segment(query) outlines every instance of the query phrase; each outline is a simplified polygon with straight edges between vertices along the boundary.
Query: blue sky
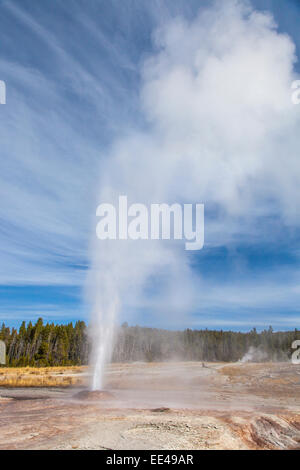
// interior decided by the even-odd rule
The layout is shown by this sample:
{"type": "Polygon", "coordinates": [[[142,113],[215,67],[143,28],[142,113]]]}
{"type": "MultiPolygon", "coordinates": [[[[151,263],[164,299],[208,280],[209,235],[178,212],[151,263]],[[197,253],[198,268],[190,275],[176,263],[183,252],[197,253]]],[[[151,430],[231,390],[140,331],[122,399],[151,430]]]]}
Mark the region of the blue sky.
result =
{"type": "MultiPolygon", "coordinates": [[[[113,143],[132,129],[145,132],[149,124],[140,103],[140,94],[143,78],[141,71],[143,62],[157,52],[157,46],[153,38],[154,31],[178,17],[192,22],[199,10],[211,5],[212,1],[156,0],[151,1],[141,0],[69,0],[65,2],[53,0],[1,0],[0,5],[0,79],[7,83],[7,104],[0,106],[0,198],[0,320],[12,326],[42,316],[47,320],[61,322],[80,319],[88,320],[90,307],[85,294],[86,277],[90,264],[90,241],[95,228],[95,215],[99,176],[104,169],[113,143]]],[[[120,321],[128,320],[143,325],[176,328],[217,328],[243,330],[272,326],[276,329],[300,328],[300,312],[299,229],[297,217],[287,218],[272,200],[272,210],[250,220],[233,216],[234,230],[227,236],[227,228],[223,227],[223,236],[215,238],[209,230],[205,249],[189,259],[193,270],[203,276],[208,287],[187,319],[171,323],[169,317],[160,315],[158,304],[138,304],[126,307],[121,312],[120,321]]],[[[296,47],[296,55],[300,55],[300,5],[298,1],[261,0],[252,2],[256,9],[271,11],[278,25],[278,32],[289,34],[296,47]]],[[[215,220],[214,212],[208,203],[207,221],[215,220]]],[[[268,203],[265,198],[260,198],[258,189],[256,208],[268,203]]],[[[294,66],[294,73],[300,72],[299,63],[294,66]]]]}

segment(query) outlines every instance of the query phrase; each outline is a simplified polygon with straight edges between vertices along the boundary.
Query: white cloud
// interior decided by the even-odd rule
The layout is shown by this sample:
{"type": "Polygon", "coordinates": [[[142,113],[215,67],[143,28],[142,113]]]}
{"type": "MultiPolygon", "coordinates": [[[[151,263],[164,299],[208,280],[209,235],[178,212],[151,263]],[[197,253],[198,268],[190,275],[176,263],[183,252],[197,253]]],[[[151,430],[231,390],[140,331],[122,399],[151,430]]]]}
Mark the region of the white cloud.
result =
{"type": "MultiPolygon", "coordinates": [[[[255,12],[248,3],[241,1],[215,3],[192,21],[179,18],[160,28],[154,36],[157,52],[147,59],[143,67],[143,83],[141,91],[141,105],[148,127],[145,132],[130,131],[128,137],[115,142],[100,182],[99,202],[105,201],[114,202],[119,194],[127,194],[131,202],[175,202],[186,201],[217,205],[220,215],[210,224],[207,219],[206,244],[222,244],[222,230],[226,241],[241,232],[249,238],[259,230],[255,226],[257,217],[278,215],[288,224],[298,225],[299,189],[299,164],[298,157],[300,112],[291,104],[290,87],[294,79],[295,47],[289,36],[279,33],[270,14],[255,12]],[[244,221],[244,227],[237,227],[239,219],[244,221]]],[[[115,295],[125,299],[129,292],[138,305],[143,285],[152,277],[164,275],[167,281],[161,301],[168,303],[171,316],[176,309],[187,314],[195,305],[195,300],[206,297],[207,285],[195,276],[182,249],[171,245],[149,243],[132,245],[113,242],[104,246],[97,242],[92,248],[93,264],[90,280],[94,286],[95,308],[102,322],[107,312],[100,312],[106,284],[116,291],[115,295]]],[[[252,306],[251,298],[242,291],[236,293],[226,288],[212,291],[218,296],[220,302],[238,302],[252,306]]],[[[271,297],[255,287],[252,291],[252,299],[263,304],[271,297]]]]}

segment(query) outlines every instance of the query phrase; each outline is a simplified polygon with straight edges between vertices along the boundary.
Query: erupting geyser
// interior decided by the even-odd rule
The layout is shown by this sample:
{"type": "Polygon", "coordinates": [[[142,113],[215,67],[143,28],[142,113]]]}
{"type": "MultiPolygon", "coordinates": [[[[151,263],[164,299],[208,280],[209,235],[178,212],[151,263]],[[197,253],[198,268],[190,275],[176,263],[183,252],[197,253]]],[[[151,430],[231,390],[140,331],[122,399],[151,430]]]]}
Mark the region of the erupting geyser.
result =
{"type": "Polygon", "coordinates": [[[110,362],[113,348],[115,320],[118,306],[118,302],[115,290],[116,283],[113,283],[111,276],[113,271],[113,265],[110,270],[96,271],[94,272],[96,284],[94,294],[94,301],[92,321],[92,329],[91,333],[93,342],[92,359],[93,372],[91,386],[91,391],[102,391],[104,386],[104,374],[106,364],[110,362]]]}
{"type": "Polygon", "coordinates": [[[104,376],[105,366],[110,360],[113,338],[113,323],[109,323],[102,325],[98,325],[97,334],[98,341],[95,347],[95,359],[93,376],[92,381],[92,391],[98,391],[103,390],[103,382],[104,376]]]}
{"type": "MultiPolygon", "coordinates": [[[[229,2],[215,2],[207,9],[201,9],[198,16],[192,20],[176,18],[155,32],[153,55],[147,57],[141,68],[141,88],[134,121],[129,120],[115,138],[108,152],[99,159],[102,164],[95,210],[100,204],[112,206],[120,216],[112,218],[115,224],[105,227],[103,239],[98,240],[94,230],[90,274],[93,315],[92,323],[93,347],[92,361],[94,369],[92,390],[103,389],[104,366],[111,359],[114,326],[118,319],[119,300],[123,320],[130,321],[130,311],[135,316],[143,307],[152,322],[155,311],[159,317],[168,316],[173,327],[193,322],[201,304],[202,310],[219,308],[220,304],[231,305],[232,294],[217,285],[198,268],[199,260],[186,254],[181,240],[144,239],[141,228],[141,206],[155,204],[206,204],[211,215],[205,219],[205,237],[212,247],[224,247],[239,239],[244,243],[245,235],[260,237],[261,218],[275,215],[292,224],[297,220],[297,204],[288,203],[299,199],[299,185],[296,177],[298,157],[297,135],[295,131],[299,126],[299,113],[291,109],[291,85],[297,77],[294,72],[295,45],[287,35],[279,32],[272,17],[268,14],[254,10],[249,3],[233,0],[229,2]],[[119,210],[120,196],[128,202],[128,210],[119,210]],[[133,236],[127,237],[132,222],[134,222],[133,236]],[[110,232],[119,236],[109,240],[110,232]]],[[[144,232],[150,234],[152,229],[152,217],[148,217],[150,226],[144,232]]],[[[95,218],[95,230],[99,220],[95,218]]]]}

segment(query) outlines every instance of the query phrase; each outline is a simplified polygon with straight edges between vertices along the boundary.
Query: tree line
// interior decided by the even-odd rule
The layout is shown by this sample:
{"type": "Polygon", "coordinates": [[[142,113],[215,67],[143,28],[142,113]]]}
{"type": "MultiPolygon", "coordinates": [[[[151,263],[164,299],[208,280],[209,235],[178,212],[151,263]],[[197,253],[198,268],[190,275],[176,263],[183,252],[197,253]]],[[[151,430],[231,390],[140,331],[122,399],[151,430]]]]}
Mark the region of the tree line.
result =
{"type": "Polygon", "coordinates": [[[82,365],[88,363],[89,349],[89,344],[86,325],[84,321],[77,321],[74,326],[72,323],[65,325],[56,325],[53,323],[48,323],[44,324],[43,319],[39,318],[35,324],[22,322],[20,329],[6,327],[3,322],[0,332],[0,340],[4,341],[6,345],[6,364],[13,367],[34,366],[55,366],[82,365]]]}
{"type": "MultiPolygon", "coordinates": [[[[236,362],[250,355],[254,361],[282,361],[289,360],[293,351],[290,347],[295,340],[300,340],[300,331],[274,332],[272,327],[259,333],[255,328],[247,333],[229,331],[203,330],[195,330],[173,331],[135,326],[129,326],[125,323],[117,329],[113,353],[113,362],[150,361],[167,361],[174,360],[215,362],[213,361],[236,362]]],[[[65,325],[57,325],[53,323],[44,323],[40,317],[35,324],[23,322],[19,329],[6,327],[3,322],[0,332],[0,340],[5,341],[7,356],[7,366],[15,367],[32,366],[53,366],[84,365],[88,364],[91,351],[91,343],[87,325],[82,321],[65,325]]]]}

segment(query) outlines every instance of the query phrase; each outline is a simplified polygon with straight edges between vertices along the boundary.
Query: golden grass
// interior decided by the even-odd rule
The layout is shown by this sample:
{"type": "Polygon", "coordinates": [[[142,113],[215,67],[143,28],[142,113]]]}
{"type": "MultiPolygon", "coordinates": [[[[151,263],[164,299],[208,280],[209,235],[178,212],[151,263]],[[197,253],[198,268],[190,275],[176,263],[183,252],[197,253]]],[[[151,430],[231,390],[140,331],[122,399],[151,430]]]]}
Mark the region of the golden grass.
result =
{"type": "Polygon", "coordinates": [[[220,374],[225,375],[231,384],[236,384],[247,385],[252,388],[254,387],[257,394],[259,389],[261,396],[267,396],[270,390],[278,394],[283,387],[287,388],[284,391],[285,396],[289,396],[289,388],[292,388],[294,385],[299,384],[299,376],[295,371],[293,365],[284,363],[280,364],[276,363],[247,363],[243,364],[228,365],[218,370],[220,374]]]}
{"type": "Polygon", "coordinates": [[[258,375],[263,371],[267,372],[274,366],[270,363],[246,363],[244,364],[237,364],[227,365],[219,369],[217,373],[227,376],[227,377],[231,383],[249,383],[253,380],[257,380],[258,375]]]}
{"type": "Polygon", "coordinates": [[[276,363],[236,363],[234,364],[226,365],[218,370],[219,373],[232,377],[247,375],[253,375],[255,376],[258,372],[271,370],[276,367],[276,363]]]}
{"type": "Polygon", "coordinates": [[[82,385],[85,381],[81,374],[87,370],[87,367],[72,366],[70,367],[33,368],[32,367],[16,368],[0,368],[0,387],[68,387],[74,385],[82,385]]]}

